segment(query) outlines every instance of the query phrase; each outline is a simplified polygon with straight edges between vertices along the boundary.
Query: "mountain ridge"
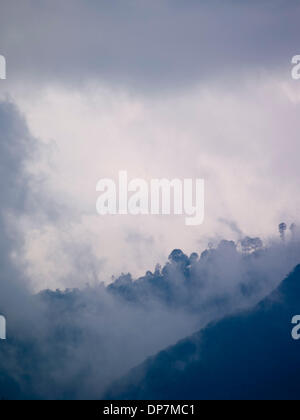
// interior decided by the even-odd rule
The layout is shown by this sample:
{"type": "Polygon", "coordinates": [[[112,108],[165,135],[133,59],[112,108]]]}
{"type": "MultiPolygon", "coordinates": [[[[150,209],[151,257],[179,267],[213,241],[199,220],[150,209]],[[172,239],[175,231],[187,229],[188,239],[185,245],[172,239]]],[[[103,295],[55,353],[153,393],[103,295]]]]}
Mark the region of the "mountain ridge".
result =
{"type": "Polygon", "coordinates": [[[292,326],[291,321],[293,316],[300,312],[300,265],[297,265],[275,290],[253,308],[211,323],[205,328],[152,357],[134,369],[125,377],[114,384],[107,393],[106,397],[114,399],[248,399],[299,399],[300,387],[297,380],[300,376],[300,370],[297,366],[297,356],[299,352],[298,342],[294,341],[291,336],[292,326]]]}

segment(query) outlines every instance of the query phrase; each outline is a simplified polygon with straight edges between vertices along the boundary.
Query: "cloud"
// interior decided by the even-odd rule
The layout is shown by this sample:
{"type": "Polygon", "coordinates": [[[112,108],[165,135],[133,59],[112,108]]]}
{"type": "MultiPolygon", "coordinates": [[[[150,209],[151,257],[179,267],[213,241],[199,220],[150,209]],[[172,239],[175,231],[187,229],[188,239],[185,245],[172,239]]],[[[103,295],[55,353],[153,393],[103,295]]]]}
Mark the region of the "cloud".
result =
{"type": "Polygon", "coordinates": [[[64,222],[49,225],[45,223],[42,229],[36,229],[29,219],[23,228],[25,243],[23,256],[36,289],[63,287],[72,287],[74,280],[67,280],[72,270],[72,262],[63,251],[64,246],[85,244],[102,263],[100,279],[106,281],[113,275],[128,271],[137,277],[157,262],[164,263],[171,249],[180,247],[186,253],[203,250],[209,242],[216,243],[225,237],[234,240],[239,239],[240,232],[233,230],[220,219],[234,220],[240,230],[252,237],[261,236],[264,240],[277,234],[277,226],[282,219],[290,223],[297,220],[299,212],[299,170],[298,159],[299,105],[291,100],[287,92],[292,88],[295,94],[298,87],[278,79],[263,79],[258,82],[255,78],[233,88],[211,84],[205,87],[156,96],[140,95],[98,85],[86,90],[50,89],[29,96],[21,94],[16,95],[17,102],[26,116],[30,129],[44,146],[53,145],[46,161],[41,165],[46,178],[44,187],[64,222]],[[130,179],[139,177],[148,181],[154,178],[204,178],[206,186],[204,224],[197,228],[186,228],[180,217],[98,217],[94,206],[98,197],[94,189],[100,178],[116,178],[120,169],[127,169],[130,179]],[[145,240],[127,241],[129,235],[145,240]],[[145,245],[149,252],[142,252],[145,245]]]}
{"type": "MultiPolygon", "coordinates": [[[[0,307],[7,320],[7,341],[0,346],[0,393],[3,398],[39,399],[100,398],[111,383],[148,357],[204,326],[208,322],[251,305],[274,288],[299,260],[299,238],[295,229],[291,241],[287,238],[286,244],[278,239],[267,247],[241,253],[233,241],[222,241],[219,245],[204,252],[200,258],[194,253],[190,258],[180,250],[174,250],[163,268],[158,267],[134,282],[132,275],[123,275],[107,287],[100,283],[76,289],[62,290],[46,290],[37,295],[30,294],[28,286],[31,280],[25,277],[23,263],[16,256],[23,243],[12,227],[13,216],[21,218],[32,212],[36,215],[46,213],[44,217],[37,217],[39,229],[41,221],[46,220],[46,225],[64,225],[65,220],[53,219],[53,212],[49,211],[50,198],[44,207],[44,191],[37,188],[40,184],[28,170],[27,162],[38,146],[17,109],[12,104],[4,102],[0,104],[0,118],[4,121],[0,144],[3,176],[1,180],[5,199],[0,218],[2,268],[0,278],[1,286],[0,307]]],[[[70,282],[83,284],[89,281],[89,272],[97,276],[102,266],[94,266],[95,256],[81,241],[78,245],[71,242],[64,242],[54,255],[67,254],[76,269],[68,275],[70,282]]],[[[137,238],[144,247],[145,239],[129,232],[126,239],[135,243],[137,238]]],[[[134,257],[139,259],[141,255],[139,250],[134,257]]],[[[148,237],[146,243],[152,240],[148,237]]]]}
{"type": "MultiPolygon", "coordinates": [[[[0,235],[1,287],[0,302],[1,310],[10,315],[13,320],[15,317],[14,310],[20,306],[24,296],[26,296],[26,288],[22,281],[21,273],[17,270],[12,261],[13,253],[17,251],[22,245],[22,238],[15,232],[10,231],[8,224],[9,217],[17,219],[30,207],[28,200],[28,192],[30,180],[24,168],[25,163],[32,154],[32,148],[34,141],[30,134],[24,121],[13,104],[8,102],[0,102],[0,123],[1,127],[0,140],[0,180],[1,200],[0,223],[0,235]]],[[[24,308],[25,312],[29,307],[24,308]]]]}
{"type": "Polygon", "coordinates": [[[298,263],[299,247],[297,236],[285,245],[275,240],[262,247],[257,236],[270,237],[281,220],[294,221],[299,213],[299,140],[299,96],[294,85],[282,81],[290,77],[290,58],[297,52],[299,35],[298,4],[291,0],[288,5],[280,1],[253,3],[180,1],[142,2],[66,1],[38,2],[13,0],[2,6],[0,21],[1,54],[7,57],[7,80],[1,84],[10,94],[25,115],[5,99],[0,104],[0,183],[2,198],[0,221],[0,310],[7,316],[8,340],[0,349],[1,393],[5,398],[73,398],[100,397],[110,382],[144,359],[224,314],[251,305],[271,290],[298,263]],[[152,178],[167,177],[205,177],[207,184],[207,218],[202,229],[189,231],[177,218],[115,218],[99,219],[95,211],[95,186],[99,177],[114,177],[120,169],[127,169],[132,177],[152,178]],[[135,281],[142,271],[164,261],[172,248],[177,248],[166,264],[135,281]],[[215,244],[198,258],[195,253],[190,260],[188,253],[205,247],[209,239],[215,244]],[[242,239],[242,231],[249,234],[242,254],[234,241],[242,239]],[[110,287],[111,275],[130,271],[131,275],[121,275],[110,287]],[[228,222],[229,232],[220,220],[220,216],[228,222]],[[50,288],[37,296],[31,292],[50,288]]]}
{"type": "MultiPolygon", "coordinates": [[[[24,246],[19,230],[14,228],[14,221],[36,215],[36,230],[43,230],[44,226],[66,226],[65,218],[71,216],[66,212],[61,219],[51,209],[56,204],[45,193],[40,177],[32,172],[32,165],[28,165],[41,146],[29,131],[24,120],[15,106],[4,101],[0,105],[0,120],[3,120],[0,147],[2,177],[0,182],[4,200],[0,216],[1,242],[0,309],[7,319],[7,340],[0,345],[0,395],[4,398],[40,399],[99,398],[111,383],[148,357],[194,332],[208,323],[225,315],[250,306],[275,287],[286,274],[297,264],[299,256],[299,238],[295,229],[291,240],[287,235],[286,244],[279,239],[266,247],[241,253],[233,241],[224,241],[204,252],[200,258],[195,254],[189,257],[177,249],[171,253],[168,263],[155,269],[136,281],[132,275],[123,275],[108,286],[101,284],[101,265],[89,247],[85,247],[85,241],[74,243],[70,240],[63,241],[58,248],[54,247],[53,259],[66,255],[74,269],[66,275],[68,284],[81,284],[81,289],[57,290],[46,290],[37,295],[32,294],[29,287],[31,280],[24,269],[23,262],[18,256],[24,246]],[[82,287],[87,282],[93,284],[82,287]]],[[[146,254],[153,239],[129,232],[125,240],[142,243],[129,263],[141,258],[143,248],[146,254]]]]}
{"type": "Polygon", "coordinates": [[[44,1],[34,4],[29,0],[24,0],[21,6],[18,1],[13,0],[1,6],[0,26],[1,52],[8,57],[8,77],[16,83],[19,79],[39,83],[59,82],[68,85],[81,84],[90,79],[97,79],[107,83],[151,91],[178,87],[230,76],[233,81],[239,76],[264,69],[269,72],[290,72],[290,59],[298,52],[299,27],[297,19],[299,12],[299,2],[293,0],[286,4],[280,0],[243,2],[214,0],[209,2],[186,1],[184,5],[179,1],[164,0],[159,2],[150,2],[133,0],[112,2],[100,1],[67,0],[63,2],[53,0],[50,5],[44,1]]]}
{"type": "MultiPolygon", "coordinates": [[[[70,1],[34,4],[28,0],[20,3],[13,0],[3,6],[0,21],[1,52],[7,56],[9,78],[2,84],[3,92],[8,91],[25,115],[31,131],[47,149],[47,158],[38,159],[44,176],[42,188],[48,193],[44,196],[49,208],[62,223],[47,223],[36,228],[36,216],[20,220],[15,228],[22,231],[24,246],[18,257],[23,259],[35,290],[80,285],[73,267],[71,249],[88,248],[97,258],[93,266],[101,269],[101,281],[128,270],[138,276],[157,261],[163,263],[171,249],[181,247],[187,253],[203,250],[209,241],[215,243],[225,237],[236,240],[238,235],[223,224],[219,219],[234,220],[241,230],[251,236],[270,237],[280,220],[294,221],[299,213],[298,184],[299,86],[291,80],[291,58],[298,49],[299,29],[297,19],[299,4],[295,1],[253,2],[217,1],[208,2],[186,1],[139,2],[70,1]],[[181,227],[178,218],[98,218],[95,211],[95,185],[101,177],[115,177],[120,169],[127,169],[131,177],[152,178],[204,178],[206,183],[206,221],[198,230],[181,227]],[[152,237],[152,244],[147,243],[148,253],[142,253],[146,239],[152,237]],[[128,233],[145,240],[127,241],[128,233]]],[[[91,283],[94,277],[93,269],[88,277],[91,283]]]]}

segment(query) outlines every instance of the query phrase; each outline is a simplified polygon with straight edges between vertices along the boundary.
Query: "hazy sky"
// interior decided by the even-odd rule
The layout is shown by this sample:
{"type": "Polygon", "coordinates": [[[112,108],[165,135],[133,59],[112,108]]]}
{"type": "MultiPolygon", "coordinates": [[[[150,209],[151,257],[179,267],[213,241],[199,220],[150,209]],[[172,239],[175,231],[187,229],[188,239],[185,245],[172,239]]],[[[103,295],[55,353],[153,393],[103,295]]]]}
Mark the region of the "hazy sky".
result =
{"type": "MultiPolygon", "coordinates": [[[[127,270],[138,276],[158,262],[163,262],[173,248],[182,248],[185,252],[200,251],[210,241],[214,242],[221,237],[238,239],[239,231],[267,239],[276,234],[278,223],[285,219],[288,223],[297,221],[300,207],[299,184],[300,82],[291,79],[291,57],[300,53],[299,38],[300,2],[296,1],[173,0],[99,1],[93,0],[39,1],[29,0],[4,2],[0,0],[0,53],[7,58],[7,81],[0,81],[0,96],[3,102],[13,102],[20,110],[28,126],[28,147],[31,153],[26,162],[26,173],[33,181],[26,187],[34,190],[30,211],[19,208],[18,217],[8,217],[9,234],[21,237],[15,259],[26,267],[34,288],[77,286],[87,282],[109,281],[111,276],[127,270]],[[121,216],[100,218],[96,213],[96,183],[101,178],[116,177],[119,170],[127,170],[130,178],[204,178],[206,182],[206,212],[204,226],[186,228],[183,217],[143,217],[121,216]],[[77,275],[84,267],[86,279],[77,275]]],[[[8,177],[14,167],[5,166],[8,177]]],[[[16,141],[16,160],[21,151],[16,141]]]]}

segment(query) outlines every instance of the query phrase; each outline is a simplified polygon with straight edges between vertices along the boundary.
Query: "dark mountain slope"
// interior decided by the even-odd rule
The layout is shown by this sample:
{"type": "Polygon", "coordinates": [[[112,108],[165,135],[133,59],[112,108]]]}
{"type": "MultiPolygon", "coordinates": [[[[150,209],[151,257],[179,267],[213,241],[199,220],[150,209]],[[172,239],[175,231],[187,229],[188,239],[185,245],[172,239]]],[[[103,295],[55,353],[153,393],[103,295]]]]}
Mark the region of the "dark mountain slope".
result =
{"type": "Polygon", "coordinates": [[[291,334],[293,326],[291,322],[294,315],[300,314],[300,264],[290,276],[283,281],[279,288],[252,310],[232,316],[210,325],[202,331],[159,354],[134,370],[126,377],[113,386],[107,395],[108,398],[123,399],[300,399],[300,341],[293,340],[291,334]]]}

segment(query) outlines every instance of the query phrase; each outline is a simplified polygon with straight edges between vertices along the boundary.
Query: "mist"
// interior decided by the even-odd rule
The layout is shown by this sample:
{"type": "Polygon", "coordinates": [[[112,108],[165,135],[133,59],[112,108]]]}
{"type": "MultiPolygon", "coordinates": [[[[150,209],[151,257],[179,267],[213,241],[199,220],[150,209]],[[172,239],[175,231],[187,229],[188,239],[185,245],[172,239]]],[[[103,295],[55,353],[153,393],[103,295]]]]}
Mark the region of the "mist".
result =
{"type": "Polygon", "coordinates": [[[90,248],[78,243],[59,250],[71,259],[75,275],[67,280],[69,284],[80,284],[82,287],[57,290],[44,290],[36,294],[30,289],[31,281],[22,259],[18,258],[24,246],[22,232],[16,228],[18,219],[34,217],[38,226],[42,227],[45,220],[50,224],[65,223],[66,213],[59,214],[60,203],[55,202],[43,187],[44,183],[42,174],[32,173],[28,170],[28,162],[41,155],[40,144],[29,131],[25,119],[13,103],[5,101],[0,103],[0,119],[2,127],[0,146],[2,206],[0,216],[0,255],[1,263],[0,286],[0,309],[7,321],[7,340],[0,345],[0,397],[7,399],[72,399],[101,398],[111,383],[144,360],[205,326],[209,322],[253,305],[277,286],[299,261],[300,242],[298,229],[294,223],[289,229],[281,227],[276,237],[264,243],[260,238],[247,238],[233,222],[226,222],[239,232],[239,240],[235,241],[218,240],[204,251],[187,255],[180,249],[172,251],[168,260],[162,267],[158,265],[137,280],[128,272],[113,279],[101,279],[101,261],[97,261],[90,248]],[[90,284],[90,273],[94,274],[94,282],[90,284]]]}

